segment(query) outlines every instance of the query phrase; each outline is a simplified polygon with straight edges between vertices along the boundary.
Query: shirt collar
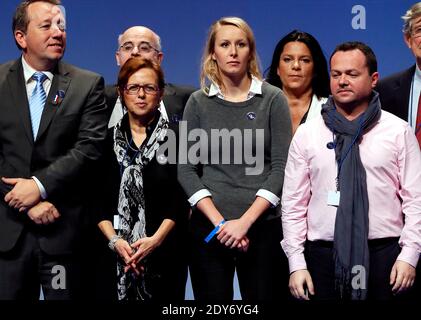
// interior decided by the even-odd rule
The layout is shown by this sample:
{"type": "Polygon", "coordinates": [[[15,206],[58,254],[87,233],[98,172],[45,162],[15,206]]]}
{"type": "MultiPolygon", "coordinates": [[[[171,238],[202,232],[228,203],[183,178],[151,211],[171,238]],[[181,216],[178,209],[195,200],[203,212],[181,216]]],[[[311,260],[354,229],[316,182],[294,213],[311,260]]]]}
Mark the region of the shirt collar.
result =
{"type": "MultiPolygon", "coordinates": [[[[36,70],[29,65],[26,61],[22,55],[22,63],[24,75],[25,83],[28,83],[31,79],[32,81],[32,77],[37,70],[36,70]]],[[[40,71],[43,73],[47,76],[50,81],[52,81],[53,77],[53,76],[52,72],[48,71],[40,71]]]]}
{"type": "Polygon", "coordinates": [[[259,94],[260,96],[262,93],[262,86],[263,82],[255,77],[253,76],[252,75],[252,80],[251,85],[249,91],[251,93],[257,95],[259,94]]]}
{"type": "Polygon", "coordinates": [[[417,64],[416,63],[415,76],[415,80],[419,83],[421,83],[421,71],[417,64]]]}
{"type": "MultiPolygon", "coordinates": [[[[262,84],[263,82],[254,76],[252,74],[251,84],[250,86],[248,95],[253,95],[262,94],[262,84]]],[[[209,97],[217,95],[224,97],[220,88],[216,83],[212,82],[209,89],[208,95],[209,97]]]]}

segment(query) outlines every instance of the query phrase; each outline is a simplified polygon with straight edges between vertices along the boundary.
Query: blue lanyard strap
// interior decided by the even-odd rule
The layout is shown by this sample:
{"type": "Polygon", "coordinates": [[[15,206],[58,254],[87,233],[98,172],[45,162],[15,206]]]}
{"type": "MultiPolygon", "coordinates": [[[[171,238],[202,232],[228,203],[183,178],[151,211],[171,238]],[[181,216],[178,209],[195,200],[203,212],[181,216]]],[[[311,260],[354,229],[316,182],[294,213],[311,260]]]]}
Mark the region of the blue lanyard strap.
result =
{"type": "MultiPolygon", "coordinates": [[[[126,157],[131,144],[133,141],[133,137],[132,137],[126,148],[124,156],[122,161],[120,165],[120,177],[124,176],[123,175],[124,169],[125,169],[123,165],[124,160],[126,157]]],[[[129,164],[126,166],[128,167],[132,164],[133,160],[137,157],[139,153],[141,148],[139,148],[135,153],[133,157],[131,158],[130,159],[129,164]]]]}
{"type": "MultiPolygon", "coordinates": [[[[356,134],[353,138],[352,142],[349,146],[345,153],[345,154],[338,162],[338,171],[336,181],[336,187],[339,192],[339,178],[342,166],[351,149],[356,142],[361,133],[362,129],[363,119],[364,121],[364,116],[363,116],[360,118],[358,130],[356,134]]],[[[335,135],[334,130],[332,131],[333,137],[333,141],[335,141],[334,136],[335,135]]],[[[334,149],[336,149],[336,141],[334,144],[334,149]]]]}

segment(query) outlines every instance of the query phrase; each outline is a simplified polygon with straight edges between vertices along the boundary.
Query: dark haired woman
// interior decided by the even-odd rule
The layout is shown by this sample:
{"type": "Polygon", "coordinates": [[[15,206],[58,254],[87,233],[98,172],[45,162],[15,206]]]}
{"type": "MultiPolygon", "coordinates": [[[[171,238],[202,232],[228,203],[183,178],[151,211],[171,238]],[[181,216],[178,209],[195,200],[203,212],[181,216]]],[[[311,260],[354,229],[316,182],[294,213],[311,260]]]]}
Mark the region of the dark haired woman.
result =
{"type": "Polygon", "coordinates": [[[267,71],[267,82],[282,89],[287,99],[290,110],[293,131],[294,133],[300,124],[320,113],[322,104],[325,103],[329,94],[329,78],[327,68],[327,63],[319,43],[313,36],[305,32],[294,30],[282,38],[278,43],[274,51],[271,64],[267,71]]]}

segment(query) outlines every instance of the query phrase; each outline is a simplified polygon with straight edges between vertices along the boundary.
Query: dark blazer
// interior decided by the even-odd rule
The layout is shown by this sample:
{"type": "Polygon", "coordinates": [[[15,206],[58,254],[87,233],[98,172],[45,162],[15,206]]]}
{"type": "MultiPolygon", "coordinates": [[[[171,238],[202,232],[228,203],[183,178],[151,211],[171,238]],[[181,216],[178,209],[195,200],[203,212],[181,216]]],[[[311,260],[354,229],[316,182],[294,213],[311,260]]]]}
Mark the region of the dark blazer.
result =
{"type": "Polygon", "coordinates": [[[376,90],[379,92],[382,109],[392,113],[405,121],[408,121],[408,109],[411,86],[412,81],[415,71],[415,65],[410,68],[406,70],[393,74],[379,81],[376,90]]]}
{"type": "Polygon", "coordinates": [[[61,215],[57,221],[47,226],[37,226],[24,214],[10,208],[3,200],[7,188],[3,184],[1,190],[3,194],[0,200],[0,252],[5,252],[13,248],[24,228],[35,228],[39,234],[40,246],[47,254],[64,254],[72,252],[77,244],[86,214],[84,206],[87,193],[84,189],[84,179],[88,179],[89,166],[100,157],[106,135],[106,109],[103,91],[104,87],[103,78],[98,75],[62,62],[58,64],[53,72],[54,76],[43,112],[37,137],[34,142],[31,128],[30,115],[21,59],[0,65],[0,177],[16,177],[29,178],[35,175],[45,188],[48,196],[47,200],[56,206],[61,215]],[[60,90],[62,98],[54,100],[60,90]]]}

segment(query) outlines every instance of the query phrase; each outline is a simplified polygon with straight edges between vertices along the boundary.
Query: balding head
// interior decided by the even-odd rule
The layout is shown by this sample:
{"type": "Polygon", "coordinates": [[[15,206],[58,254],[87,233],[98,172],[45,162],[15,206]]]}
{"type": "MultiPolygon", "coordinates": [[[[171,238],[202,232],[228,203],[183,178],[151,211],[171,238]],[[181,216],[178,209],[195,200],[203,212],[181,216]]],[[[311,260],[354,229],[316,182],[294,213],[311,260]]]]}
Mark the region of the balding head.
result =
{"type": "Polygon", "coordinates": [[[130,57],[134,57],[138,56],[149,59],[159,64],[161,63],[163,58],[163,54],[161,51],[161,45],[159,36],[155,32],[148,28],[143,26],[135,26],[128,29],[122,34],[118,38],[118,49],[116,53],[116,60],[118,66],[122,66],[130,57]],[[133,46],[133,50],[125,50],[125,48],[130,48],[130,44],[134,45],[133,46]],[[148,50],[148,44],[151,48],[148,50]]]}

